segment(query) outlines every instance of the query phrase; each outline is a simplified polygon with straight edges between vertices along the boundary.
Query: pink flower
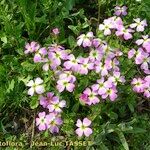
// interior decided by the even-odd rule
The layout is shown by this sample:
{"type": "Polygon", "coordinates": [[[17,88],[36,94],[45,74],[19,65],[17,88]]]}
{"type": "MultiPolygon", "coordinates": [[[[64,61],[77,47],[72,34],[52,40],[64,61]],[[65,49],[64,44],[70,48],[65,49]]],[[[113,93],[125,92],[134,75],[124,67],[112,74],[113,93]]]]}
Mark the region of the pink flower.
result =
{"type": "Polygon", "coordinates": [[[50,113],[50,114],[46,116],[47,123],[48,129],[49,129],[51,133],[58,133],[59,131],[59,127],[63,122],[61,118],[56,114],[54,113],[50,113]]]}
{"type": "Polygon", "coordinates": [[[126,40],[128,40],[132,38],[132,34],[130,34],[134,31],[130,29],[125,29],[125,27],[123,26],[121,26],[117,29],[116,34],[118,36],[124,36],[122,37],[126,40]]]}
{"type": "Polygon", "coordinates": [[[25,52],[24,53],[26,54],[36,52],[38,49],[39,51],[40,45],[38,43],[33,41],[34,42],[28,43],[25,45],[25,52]]]}
{"type": "Polygon", "coordinates": [[[34,61],[35,63],[40,62],[42,62],[44,60],[44,56],[48,55],[47,54],[47,50],[44,46],[43,48],[41,48],[37,51],[36,52],[34,56],[34,61]]]}
{"type": "Polygon", "coordinates": [[[120,76],[120,72],[113,72],[113,76],[110,76],[108,79],[108,81],[112,82],[115,86],[116,86],[118,82],[124,83],[125,81],[125,77],[124,76],[120,76]]]}
{"type": "Polygon", "coordinates": [[[147,25],[147,24],[146,20],[141,21],[140,18],[136,18],[138,19],[134,19],[135,23],[133,23],[129,26],[132,28],[136,28],[136,31],[139,32],[143,32],[144,30],[147,25]]]}
{"type": "Polygon", "coordinates": [[[101,23],[99,26],[99,30],[103,30],[104,31],[104,35],[106,35],[106,36],[111,34],[111,29],[113,29],[114,28],[112,23],[111,19],[105,19],[102,25],[101,23]]]}
{"type": "Polygon", "coordinates": [[[57,86],[56,86],[59,92],[61,92],[65,90],[65,89],[70,92],[74,92],[73,91],[75,87],[75,86],[71,81],[71,79],[67,78],[63,78],[65,79],[61,79],[57,81],[57,86]]]}
{"type": "Polygon", "coordinates": [[[28,90],[28,95],[33,96],[36,91],[37,94],[41,94],[45,92],[44,86],[42,85],[43,81],[42,79],[38,77],[38,78],[35,79],[35,81],[31,80],[27,83],[27,86],[31,88],[28,90]]]}
{"type": "Polygon", "coordinates": [[[117,29],[121,26],[123,26],[123,22],[121,18],[119,17],[114,16],[110,18],[112,22],[114,30],[115,29],[117,29]]]}
{"type": "Polygon", "coordinates": [[[125,16],[127,15],[127,7],[126,6],[120,7],[121,6],[116,6],[115,9],[115,15],[120,16],[122,15],[125,16]]]}
{"type": "Polygon", "coordinates": [[[145,85],[144,92],[144,96],[148,98],[150,98],[150,74],[148,77],[147,75],[144,79],[145,83],[143,84],[145,85]]]}
{"type": "Polygon", "coordinates": [[[60,33],[58,28],[55,28],[51,31],[56,35],[58,35],[60,33]]]}
{"type": "Polygon", "coordinates": [[[108,73],[108,66],[103,64],[101,64],[103,63],[99,61],[95,61],[95,67],[96,73],[101,73],[101,76],[106,76],[108,73]]]}
{"type": "Polygon", "coordinates": [[[76,81],[76,77],[74,75],[73,76],[71,71],[70,71],[63,71],[59,76],[60,81],[62,79],[68,78],[66,79],[70,80],[71,83],[74,83],[76,81]]]}
{"type": "Polygon", "coordinates": [[[42,112],[38,114],[39,118],[36,118],[36,127],[37,125],[40,131],[48,129],[47,128],[47,123],[46,116],[45,112],[42,112]]]}
{"type": "Polygon", "coordinates": [[[80,137],[84,135],[87,137],[89,137],[92,133],[93,132],[91,128],[88,127],[91,125],[91,121],[87,118],[85,118],[84,117],[83,122],[79,119],[77,121],[76,126],[78,127],[75,132],[76,132],[76,134],[80,137]]]}
{"type": "Polygon", "coordinates": [[[72,69],[74,71],[78,71],[79,65],[79,60],[75,58],[76,57],[72,54],[71,54],[66,58],[69,60],[64,62],[64,67],[68,70],[72,69]]]}
{"type": "Polygon", "coordinates": [[[92,70],[94,68],[94,64],[89,61],[89,58],[81,58],[83,57],[79,58],[80,67],[78,71],[80,74],[83,74],[87,75],[89,70],[92,70]]]}
{"type": "Polygon", "coordinates": [[[144,81],[140,78],[136,79],[137,78],[134,78],[131,83],[133,85],[133,89],[134,91],[139,93],[143,92],[144,88],[144,84],[143,86],[144,81]]]}
{"type": "Polygon", "coordinates": [[[44,106],[42,107],[45,108],[51,103],[51,102],[53,98],[54,94],[55,93],[49,92],[48,92],[46,97],[41,96],[40,99],[40,105],[44,106]]]}
{"type": "Polygon", "coordinates": [[[89,56],[90,61],[93,62],[96,60],[100,60],[99,61],[102,59],[103,55],[97,50],[91,50],[89,56]]]}
{"type": "Polygon", "coordinates": [[[88,101],[88,95],[86,94],[81,94],[79,99],[81,103],[81,104],[85,105],[88,101]]]}
{"type": "Polygon", "coordinates": [[[44,64],[42,68],[44,71],[48,71],[51,67],[52,70],[54,70],[58,67],[56,66],[60,66],[58,64],[58,61],[55,59],[49,56],[47,57],[49,58],[45,58],[43,62],[44,62],[44,64]]]}
{"type": "Polygon", "coordinates": [[[62,109],[60,108],[66,107],[66,101],[62,100],[63,101],[59,101],[59,97],[55,96],[54,96],[51,102],[47,107],[49,110],[49,112],[54,112],[58,113],[62,112],[62,109]]]}
{"type": "Polygon", "coordinates": [[[90,105],[99,103],[100,100],[99,99],[96,95],[97,95],[97,93],[89,88],[86,88],[83,93],[84,94],[88,96],[88,102],[87,100],[86,104],[90,105]]]}
{"type": "Polygon", "coordinates": [[[150,58],[149,54],[144,52],[143,49],[139,48],[136,54],[135,63],[137,64],[141,64],[141,69],[146,70],[147,70],[150,68],[148,67],[150,63],[150,58]]]}
{"type": "Polygon", "coordinates": [[[49,57],[50,58],[54,59],[56,64],[57,64],[57,66],[61,65],[61,60],[66,60],[68,55],[68,53],[64,50],[58,50],[56,51],[50,52],[48,53],[49,57]]]}
{"type": "Polygon", "coordinates": [[[141,45],[145,48],[148,53],[150,53],[150,39],[148,35],[144,36],[141,37],[144,39],[138,39],[136,42],[137,45],[141,45]]]}
{"type": "Polygon", "coordinates": [[[105,99],[109,96],[110,100],[113,101],[117,98],[117,91],[115,86],[110,87],[112,88],[107,88],[106,91],[106,93],[102,95],[102,98],[105,99]]]}
{"type": "Polygon", "coordinates": [[[82,34],[76,39],[78,39],[77,44],[79,46],[83,45],[83,47],[90,47],[92,44],[93,32],[89,32],[85,35],[86,34],[82,34]]]}
{"type": "Polygon", "coordinates": [[[100,78],[102,79],[97,80],[97,83],[99,84],[96,84],[92,85],[92,87],[93,91],[97,92],[100,96],[101,95],[105,93],[106,93],[106,88],[107,86],[105,82],[104,77],[100,78]]]}
{"type": "Polygon", "coordinates": [[[56,44],[57,43],[53,44],[52,44],[48,47],[49,51],[50,52],[54,52],[55,51],[56,52],[62,50],[64,50],[64,47],[61,46],[56,44]]]}

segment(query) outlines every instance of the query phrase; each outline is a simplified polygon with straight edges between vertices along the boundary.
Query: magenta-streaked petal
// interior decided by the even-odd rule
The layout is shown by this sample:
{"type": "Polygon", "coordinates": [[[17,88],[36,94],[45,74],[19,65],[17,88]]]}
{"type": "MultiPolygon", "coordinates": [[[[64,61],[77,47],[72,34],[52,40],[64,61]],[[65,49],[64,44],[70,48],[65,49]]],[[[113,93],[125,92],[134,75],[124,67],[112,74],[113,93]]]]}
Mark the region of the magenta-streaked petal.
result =
{"type": "Polygon", "coordinates": [[[109,95],[111,101],[113,101],[117,98],[117,94],[113,92],[113,93],[109,95]]]}
{"type": "Polygon", "coordinates": [[[99,84],[94,84],[93,86],[92,84],[92,89],[93,91],[97,91],[99,87],[99,84]]]}
{"type": "Polygon", "coordinates": [[[90,88],[86,88],[83,93],[87,95],[90,95],[91,93],[91,89],[90,88]]]}

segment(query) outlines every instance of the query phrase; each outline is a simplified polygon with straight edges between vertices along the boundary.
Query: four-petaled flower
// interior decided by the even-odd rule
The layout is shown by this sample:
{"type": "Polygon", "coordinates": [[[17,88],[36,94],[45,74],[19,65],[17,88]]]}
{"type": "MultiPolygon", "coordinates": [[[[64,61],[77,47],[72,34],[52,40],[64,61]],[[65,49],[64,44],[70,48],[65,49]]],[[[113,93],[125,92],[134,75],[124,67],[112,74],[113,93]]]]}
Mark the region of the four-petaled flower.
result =
{"type": "Polygon", "coordinates": [[[39,118],[36,118],[36,127],[37,125],[40,131],[45,130],[47,129],[47,125],[46,114],[45,112],[40,112],[38,115],[39,118]]]}
{"type": "Polygon", "coordinates": [[[38,77],[38,78],[35,79],[35,81],[31,80],[27,83],[27,86],[31,87],[30,88],[28,91],[28,95],[33,96],[36,91],[37,94],[41,94],[45,92],[44,86],[43,83],[42,85],[43,81],[42,79],[38,77]]]}
{"type": "Polygon", "coordinates": [[[84,135],[87,137],[89,137],[92,133],[93,132],[91,128],[89,127],[91,124],[91,120],[87,119],[89,118],[85,118],[84,117],[83,122],[79,119],[77,121],[76,126],[78,127],[75,132],[76,132],[76,134],[80,137],[84,135]]]}
{"type": "Polygon", "coordinates": [[[116,6],[115,9],[115,15],[120,16],[122,15],[125,16],[127,15],[127,7],[126,6],[120,7],[121,6],[116,6]]]}
{"type": "Polygon", "coordinates": [[[136,31],[139,32],[143,32],[145,28],[147,25],[147,24],[146,20],[142,20],[142,22],[140,18],[136,18],[138,19],[134,19],[135,23],[133,23],[129,26],[132,28],[136,28],[136,31]]]}

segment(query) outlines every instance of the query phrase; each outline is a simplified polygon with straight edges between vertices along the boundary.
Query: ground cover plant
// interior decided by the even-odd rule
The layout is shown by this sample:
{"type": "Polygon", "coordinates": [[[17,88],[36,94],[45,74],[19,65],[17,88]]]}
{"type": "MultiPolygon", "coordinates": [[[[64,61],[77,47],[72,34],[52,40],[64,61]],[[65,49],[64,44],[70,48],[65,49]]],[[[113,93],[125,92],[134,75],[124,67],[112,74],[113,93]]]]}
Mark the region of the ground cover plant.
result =
{"type": "Polygon", "coordinates": [[[1,50],[0,73],[0,146],[4,149],[78,149],[127,150],[131,149],[135,150],[142,149],[148,150],[150,147],[149,138],[150,140],[149,127],[150,127],[149,116],[150,82],[150,61],[149,10],[150,3],[148,0],[108,1],[103,0],[93,1],[63,0],[59,1],[43,0],[36,1],[22,0],[2,0],[0,3],[0,18],[1,22],[0,27],[1,50]]]}

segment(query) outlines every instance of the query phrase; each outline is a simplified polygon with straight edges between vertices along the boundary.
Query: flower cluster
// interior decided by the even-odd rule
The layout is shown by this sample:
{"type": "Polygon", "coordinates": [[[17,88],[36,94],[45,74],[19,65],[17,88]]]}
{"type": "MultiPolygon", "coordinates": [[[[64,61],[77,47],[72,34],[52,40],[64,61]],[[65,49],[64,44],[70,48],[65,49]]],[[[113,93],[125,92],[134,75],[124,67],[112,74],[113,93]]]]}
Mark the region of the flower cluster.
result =
{"type": "MultiPolygon", "coordinates": [[[[80,66],[76,68],[76,71],[81,74],[89,74],[87,73],[91,70],[98,74],[100,77],[96,84],[92,85],[91,87],[87,87],[80,96],[80,99],[81,103],[90,105],[99,103],[100,102],[99,95],[102,99],[106,99],[108,96],[110,100],[113,101],[117,98],[117,88],[116,88],[118,83],[124,83],[125,81],[124,77],[122,76],[121,75],[119,67],[119,64],[118,57],[122,55],[122,53],[120,50],[116,49],[110,47],[106,41],[102,41],[102,40],[93,36],[94,37],[87,41],[93,44],[90,46],[91,49],[88,57],[84,58],[81,57],[76,59],[76,62],[78,62],[76,66],[80,66]],[[83,64],[81,64],[81,62],[86,62],[83,64]]],[[[82,37],[79,36],[77,41],[81,40],[82,37]]],[[[83,45],[82,45],[83,47],[85,46],[83,45]]]]}
{"type": "Polygon", "coordinates": [[[62,46],[55,44],[50,45],[48,48],[44,47],[40,47],[40,45],[35,42],[30,42],[32,43],[27,43],[25,47],[26,48],[25,52],[27,55],[30,51],[30,53],[34,53],[34,57],[33,59],[35,63],[42,63],[43,65],[43,67],[42,67],[44,71],[48,71],[49,69],[56,70],[58,66],[60,66],[62,62],[62,60],[66,60],[68,56],[68,53],[62,46]]]}
{"type": "Polygon", "coordinates": [[[58,96],[55,96],[54,93],[50,92],[48,92],[46,96],[41,96],[40,99],[40,105],[44,108],[48,110],[48,114],[46,114],[45,110],[44,112],[40,112],[38,115],[38,118],[36,118],[36,124],[38,127],[40,131],[49,129],[51,133],[58,133],[59,131],[59,127],[63,122],[61,118],[61,116],[62,108],[66,107],[66,101],[62,100],[60,101],[58,96]]]}
{"type": "MultiPolygon", "coordinates": [[[[42,47],[36,42],[27,43],[25,47],[25,54],[33,53],[33,59],[34,63],[41,63],[43,71],[47,71],[51,70],[53,73],[53,81],[57,84],[54,84],[56,89],[59,94],[67,91],[71,93],[76,88],[78,88],[78,75],[81,76],[87,75],[90,73],[96,76],[95,82],[90,85],[86,86],[82,93],[78,93],[79,97],[78,97],[81,104],[90,105],[95,105],[101,101],[108,99],[112,101],[116,100],[118,96],[118,84],[125,84],[125,77],[121,73],[119,58],[124,54],[122,49],[118,49],[118,47],[112,47],[110,42],[102,39],[113,34],[119,39],[122,40],[129,40],[133,38],[135,32],[143,32],[147,24],[146,20],[141,20],[140,18],[134,19],[133,18],[134,22],[128,25],[124,24],[122,17],[127,15],[127,7],[125,6],[120,7],[116,5],[115,10],[115,16],[105,19],[99,26],[98,33],[96,37],[92,31],[82,34],[77,37],[77,46],[85,50],[86,48],[86,52],[77,56],[77,54],[72,50],[67,50],[62,46],[58,44],[54,43],[46,47],[42,47]],[[98,38],[100,34],[104,38],[98,38]]],[[[45,92],[43,80],[37,77],[34,81],[32,80],[26,85],[30,87],[28,94],[33,97],[34,93],[40,94],[40,105],[47,110],[39,113],[36,119],[36,124],[40,130],[45,130],[49,129],[51,133],[58,133],[60,126],[63,122],[61,118],[62,108],[66,107],[66,101],[60,100],[58,96],[55,96],[53,92],[48,92],[45,97],[41,95],[45,92]]],[[[134,58],[135,62],[144,72],[146,74],[150,74],[150,68],[149,70],[150,60],[150,39],[148,35],[142,37],[142,39],[138,39],[135,43],[139,46],[137,51],[133,47],[128,53],[128,59],[134,58]]],[[[134,78],[132,82],[133,89],[135,92],[142,93],[149,98],[150,96],[150,76],[148,75],[143,79],[139,78],[134,78]]],[[[88,136],[92,134],[92,129],[90,128],[91,122],[88,118],[84,118],[82,122],[79,118],[76,124],[77,128],[75,132],[80,137],[83,135],[88,136]]],[[[56,28],[51,31],[56,39],[60,29],[56,28]]]]}
{"type": "Polygon", "coordinates": [[[134,58],[135,64],[140,65],[141,70],[142,70],[145,72],[143,73],[150,74],[150,68],[149,70],[150,62],[150,51],[149,53],[144,50],[143,48],[140,48],[136,51],[135,49],[131,49],[128,53],[128,57],[129,59],[134,58]]]}

